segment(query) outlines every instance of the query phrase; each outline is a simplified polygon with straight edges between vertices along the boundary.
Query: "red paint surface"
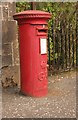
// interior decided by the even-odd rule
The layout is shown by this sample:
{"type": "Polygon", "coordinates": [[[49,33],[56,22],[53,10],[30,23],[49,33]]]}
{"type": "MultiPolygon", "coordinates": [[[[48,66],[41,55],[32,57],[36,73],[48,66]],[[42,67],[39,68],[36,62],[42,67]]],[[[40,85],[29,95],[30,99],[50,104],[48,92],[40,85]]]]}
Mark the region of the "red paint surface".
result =
{"type": "Polygon", "coordinates": [[[47,32],[46,34],[47,26],[43,27],[44,24],[47,25],[47,21],[50,17],[50,14],[45,12],[37,11],[38,12],[30,11],[27,13],[28,12],[23,12],[19,14],[16,14],[14,15],[14,19],[18,20],[19,28],[20,40],[20,62],[21,78],[21,90],[24,94],[37,97],[45,96],[46,95],[48,91],[48,87],[47,72],[47,54],[41,54],[40,51],[40,39],[42,38],[46,38],[47,40],[47,32]],[[23,18],[23,15],[27,15],[32,16],[32,14],[34,14],[34,18],[26,17],[23,18]],[[22,19],[20,19],[20,16],[22,16],[22,19]],[[42,30],[43,31],[38,31],[38,30],[42,30]],[[49,17],[46,16],[48,15],[49,17]],[[40,18],[39,16],[40,14],[40,18]],[[44,16],[46,17],[43,17],[44,16]],[[18,19],[17,18],[18,16],[18,19]]]}

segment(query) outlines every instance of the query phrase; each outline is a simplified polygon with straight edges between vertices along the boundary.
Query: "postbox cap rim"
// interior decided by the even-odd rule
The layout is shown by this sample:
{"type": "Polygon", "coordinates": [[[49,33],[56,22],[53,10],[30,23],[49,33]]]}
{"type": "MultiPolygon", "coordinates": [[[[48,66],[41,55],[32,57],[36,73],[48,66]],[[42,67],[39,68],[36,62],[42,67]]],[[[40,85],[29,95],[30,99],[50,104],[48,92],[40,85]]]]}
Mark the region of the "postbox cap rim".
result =
{"type": "Polygon", "coordinates": [[[42,17],[47,18],[51,18],[51,14],[48,12],[36,10],[29,10],[21,12],[15,14],[14,16],[13,14],[14,19],[28,18],[37,18],[42,17]]]}

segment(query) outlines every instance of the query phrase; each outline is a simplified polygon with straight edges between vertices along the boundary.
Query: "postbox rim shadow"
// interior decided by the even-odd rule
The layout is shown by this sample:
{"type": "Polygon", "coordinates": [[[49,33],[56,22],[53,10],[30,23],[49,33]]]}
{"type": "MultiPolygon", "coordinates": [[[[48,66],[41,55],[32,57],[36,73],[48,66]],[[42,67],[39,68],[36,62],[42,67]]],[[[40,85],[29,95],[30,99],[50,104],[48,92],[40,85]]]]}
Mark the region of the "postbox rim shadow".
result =
{"type": "Polygon", "coordinates": [[[48,86],[47,69],[47,36],[48,30],[47,23],[48,25],[47,21],[51,18],[51,14],[50,13],[37,10],[29,10],[21,12],[14,14],[13,16],[14,20],[17,20],[19,28],[19,41],[20,47],[20,74],[21,84],[20,88],[22,93],[29,96],[38,97],[42,97],[47,95],[48,91],[48,86]]]}

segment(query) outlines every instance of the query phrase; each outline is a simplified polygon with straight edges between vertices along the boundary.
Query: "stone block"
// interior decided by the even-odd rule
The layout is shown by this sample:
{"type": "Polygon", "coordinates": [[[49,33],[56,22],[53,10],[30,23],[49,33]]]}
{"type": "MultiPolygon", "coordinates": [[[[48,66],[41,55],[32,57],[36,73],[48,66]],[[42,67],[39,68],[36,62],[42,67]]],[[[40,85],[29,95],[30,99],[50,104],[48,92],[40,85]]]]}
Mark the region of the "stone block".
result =
{"type": "Polygon", "coordinates": [[[3,14],[3,19],[9,20],[8,19],[8,7],[7,6],[3,6],[2,8],[3,14]]]}
{"type": "Polygon", "coordinates": [[[0,55],[0,70],[2,67],[2,55],[0,55]]]}
{"type": "Polygon", "coordinates": [[[2,20],[0,20],[0,44],[2,44],[2,20]]]}
{"type": "Polygon", "coordinates": [[[12,20],[13,19],[13,15],[16,11],[16,5],[13,1],[12,3],[10,2],[3,2],[2,5],[3,17],[3,19],[8,20],[12,20]]]}
{"type": "Polygon", "coordinates": [[[8,36],[8,41],[10,42],[16,40],[16,22],[14,21],[8,21],[8,34],[7,32],[8,36]]]}
{"type": "Polygon", "coordinates": [[[2,44],[2,55],[11,55],[12,53],[11,44],[2,44]]]}
{"type": "Polygon", "coordinates": [[[8,4],[8,2],[2,2],[2,6],[7,6],[8,4]]]}
{"type": "Polygon", "coordinates": [[[2,7],[0,5],[0,19],[2,19],[2,7]]]}
{"type": "Polygon", "coordinates": [[[20,70],[19,66],[10,66],[8,67],[3,67],[1,71],[2,73],[2,79],[3,87],[9,87],[7,86],[13,87],[11,86],[16,85],[14,83],[18,84],[18,88],[20,85],[20,70]]]}
{"type": "Polygon", "coordinates": [[[7,36],[8,30],[8,22],[6,21],[2,21],[2,41],[3,43],[7,43],[8,41],[8,34],[7,36]]]}
{"type": "Polygon", "coordinates": [[[2,44],[2,55],[11,55],[12,53],[12,51],[11,44],[2,44]]]}
{"type": "Polygon", "coordinates": [[[14,59],[14,63],[15,65],[19,65],[19,46],[18,37],[18,33],[16,36],[16,40],[13,41],[13,51],[14,59]]]}
{"type": "Polygon", "coordinates": [[[12,55],[7,55],[3,56],[2,54],[2,66],[7,66],[12,65],[12,55]]]}
{"type": "Polygon", "coordinates": [[[2,6],[2,2],[0,0],[0,6],[2,6]]]}
{"type": "Polygon", "coordinates": [[[2,21],[2,42],[5,43],[9,43],[10,41],[10,43],[16,39],[16,22],[14,21],[2,21]]]}
{"type": "Polygon", "coordinates": [[[16,5],[13,1],[13,3],[8,3],[9,10],[9,14],[8,19],[11,20],[13,19],[13,15],[15,14],[16,10],[16,5]]]}
{"type": "Polygon", "coordinates": [[[2,55],[2,44],[0,44],[0,55],[2,55]]]}

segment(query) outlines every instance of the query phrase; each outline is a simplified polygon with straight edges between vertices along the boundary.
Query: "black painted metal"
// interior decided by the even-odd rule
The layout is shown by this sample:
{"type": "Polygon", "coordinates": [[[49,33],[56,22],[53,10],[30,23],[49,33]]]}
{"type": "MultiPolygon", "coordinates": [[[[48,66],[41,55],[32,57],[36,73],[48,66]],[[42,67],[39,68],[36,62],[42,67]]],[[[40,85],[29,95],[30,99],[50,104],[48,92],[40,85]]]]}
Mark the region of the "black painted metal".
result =
{"type": "Polygon", "coordinates": [[[58,23],[60,23],[60,29],[58,29],[56,21],[53,21],[51,28],[49,31],[49,35],[50,33],[48,40],[48,44],[49,56],[49,60],[48,58],[49,62],[48,61],[49,65],[50,71],[51,69],[53,73],[55,72],[56,74],[56,71],[65,71],[70,70],[76,68],[77,65],[78,67],[78,14],[77,10],[78,11],[77,9],[76,12],[73,12],[74,14],[73,13],[74,17],[74,25],[73,22],[72,23],[71,18],[67,19],[69,18],[66,19],[64,16],[63,19],[60,18],[58,23]],[[53,48],[51,48],[51,43],[53,46],[53,48]]]}
{"type": "Polygon", "coordinates": [[[31,10],[36,10],[36,2],[31,2],[31,10]]]}

